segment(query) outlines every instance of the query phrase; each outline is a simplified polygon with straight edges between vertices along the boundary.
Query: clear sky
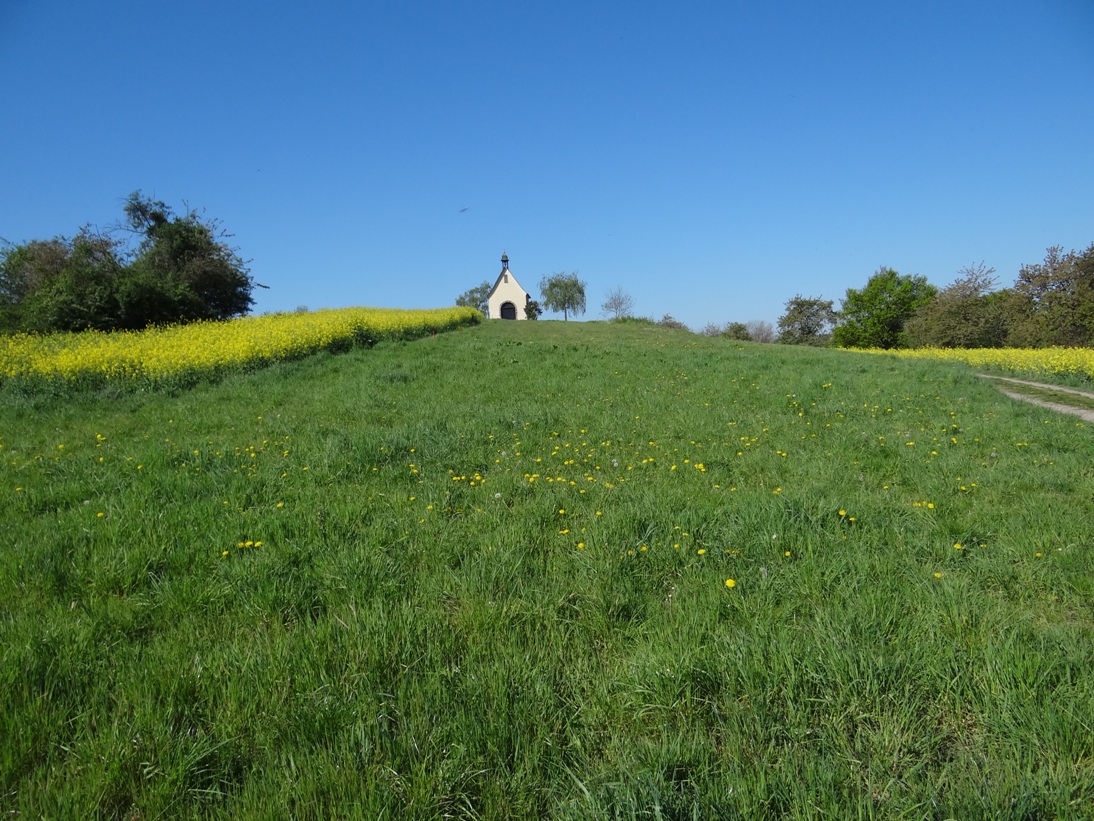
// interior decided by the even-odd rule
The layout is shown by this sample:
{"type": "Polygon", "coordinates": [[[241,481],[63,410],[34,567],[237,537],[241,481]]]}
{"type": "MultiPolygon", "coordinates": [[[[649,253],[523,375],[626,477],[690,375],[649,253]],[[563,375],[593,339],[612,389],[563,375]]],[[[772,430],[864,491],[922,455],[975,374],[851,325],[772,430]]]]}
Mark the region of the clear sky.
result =
{"type": "Polygon", "coordinates": [[[153,3],[130,0],[0,0],[0,237],[12,242],[74,234],[86,222],[103,227],[121,219],[123,199],[136,188],[181,210],[185,202],[222,221],[258,283],[256,312],[344,306],[435,307],[498,273],[503,249],[519,282],[536,297],[544,274],[576,271],[587,284],[588,319],[597,318],[607,292],[618,285],[634,297],[636,313],[659,318],[666,312],[694,327],[755,319],[775,322],[795,294],[839,300],[883,265],[946,285],[963,266],[984,261],[1010,286],[1021,264],[1041,261],[1048,245],[1082,249],[1094,242],[1094,3],[1090,0],[701,0],[602,2],[597,0],[335,1],[230,0],[153,3]]]}

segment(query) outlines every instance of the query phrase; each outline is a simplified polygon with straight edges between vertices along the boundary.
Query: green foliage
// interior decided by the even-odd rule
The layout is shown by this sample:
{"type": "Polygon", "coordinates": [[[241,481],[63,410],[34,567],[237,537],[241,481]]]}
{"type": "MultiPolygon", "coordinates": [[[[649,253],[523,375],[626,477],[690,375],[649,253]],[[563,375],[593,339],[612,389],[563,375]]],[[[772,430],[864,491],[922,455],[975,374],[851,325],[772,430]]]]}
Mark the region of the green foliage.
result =
{"type": "Polygon", "coordinates": [[[676,319],[671,314],[665,313],[657,323],[659,326],[675,330],[680,330],[690,332],[690,328],[684,323],[676,319]]]}
{"type": "Polygon", "coordinates": [[[147,200],[135,191],[124,206],[130,226],[144,237],[131,254],[117,237],[83,228],[73,239],[61,237],[11,246],[0,252],[0,332],[31,331],[35,332],[134,329],[150,325],[209,319],[225,319],[246,313],[252,304],[252,281],[241,258],[223,242],[217,222],[203,222],[193,210],[176,217],[162,202],[147,200]]]}
{"type": "Polygon", "coordinates": [[[992,292],[986,298],[988,312],[998,316],[1004,338],[1004,347],[1035,348],[1044,347],[1042,325],[1035,313],[1033,303],[1024,295],[1012,288],[1008,288],[992,292]]]}
{"type": "Polygon", "coordinates": [[[1041,345],[1076,346],[1094,345],[1094,244],[1081,253],[1073,251],[1065,253],[1059,245],[1048,249],[1043,263],[1026,265],[1021,268],[1013,290],[1027,302],[1027,326],[1020,331],[1041,345]]]}
{"type": "Polygon", "coordinates": [[[298,361],[179,394],[0,402],[0,608],[0,811],[16,818],[1075,818],[1094,806],[1094,643],[1094,546],[1087,521],[1094,439],[1072,419],[1006,400],[963,367],[793,346],[749,346],[627,323],[495,323],[423,340],[298,361]]]}
{"type": "Polygon", "coordinates": [[[726,338],[741,341],[752,341],[752,337],[747,325],[745,323],[733,321],[728,323],[722,331],[721,335],[726,338]]]}
{"type": "Polygon", "coordinates": [[[839,324],[834,328],[833,341],[837,346],[848,348],[880,348],[887,349],[904,346],[902,334],[905,324],[921,306],[932,300],[938,290],[921,275],[901,275],[891,268],[883,267],[869,279],[863,290],[848,289],[839,313],[839,324]]]}
{"type": "Polygon", "coordinates": [[[920,306],[904,325],[904,340],[909,347],[945,347],[982,348],[1001,347],[1007,343],[1007,326],[1003,314],[1004,300],[992,294],[995,283],[994,270],[981,263],[961,269],[957,280],[937,293],[934,299],[920,306]]]}
{"type": "Polygon", "coordinates": [[[524,309],[525,313],[525,318],[528,320],[537,320],[542,315],[543,310],[538,301],[529,299],[526,301],[524,309]]]}
{"type": "Polygon", "coordinates": [[[118,327],[122,309],[118,301],[117,284],[125,270],[118,254],[119,243],[108,236],[97,234],[86,228],[71,239],[58,238],[12,246],[0,253],[0,330],[43,332],[93,329],[108,330],[118,327]]]}
{"type": "Polygon", "coordinates": [[[570,313],[579,314],[584,314],[586,306],[586,298],[585,291],[586,283],[580,280],[575,272],[570,274],[558,273],[543,277],[540,284],[543,304],[547,309],[558,312],[562,312],[567,320],[570,313]]]}
{"type": "Polygon", "coordinates": [[[484,314],[484,316],[489,316],[488,298],[493,285],[488,281],[483,281],[481,284],[466,291],[456,298],[455,305],[462,307],[472,307],[484,314]]]}
{"type": "Polygon", "coordinates": [[[253,303],[251,292],[253,284],[244,264],[235,251],[218,238],[221,234],[218,223],[204,223],[192,209],[182,216],[175,216],[162,202],[148,200],[135,191],[126,202],[125,211],[131,226],[145,235],[130,268],[138,284],[131,290],[131,304],[135,307],[129,325],[139,327],[156,322],[169,321],[221,320],[245,314],[253,303]],[[136,308],[147,306],[151,312],[161,313],[168,304],[174,317],[168,321],[156,316],[141,315],[136,308]]]}
{"type": "Polygon", "coordinates": [[[797,294],[785,304],[785,313],[778,320],[779,342],[785,344],[802,344],[818,346],[827,344],[830,338],[830,330],[837,318],[832,301],[818,298],[807,298],[797,294]]]}
{"type": "Polygon", "coordinates": [[[624,316],[610,320],[611,324],[626,326],[659,327],[658,323],[650,317],[640,316],[624,316]]]}
{"type": "Polygon", "coordinates": [[[994,290],[994,270],[981,264],[963,269],[955,282],[945,288],[932,300],[920,306],[905,324],[903,341],[912,346],[956,347],[973,348],[1005,347],[1094,346],[1094,244],[1082,252],[1065,252],[1058,246],[1049,248],[1042,263],[1022,266],[1013,288],[994,290]]]}

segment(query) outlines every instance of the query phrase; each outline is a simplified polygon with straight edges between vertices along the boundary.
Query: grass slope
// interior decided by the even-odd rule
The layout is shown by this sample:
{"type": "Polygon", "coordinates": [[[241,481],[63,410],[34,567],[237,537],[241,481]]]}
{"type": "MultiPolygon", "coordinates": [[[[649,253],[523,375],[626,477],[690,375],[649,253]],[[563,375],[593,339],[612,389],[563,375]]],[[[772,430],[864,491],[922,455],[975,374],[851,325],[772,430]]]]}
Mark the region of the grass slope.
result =
{"type": "Polygon", "coordinates": [[[1094,564],[1088,514],[1094,489],[1094,436],[1077,420],[1006,399],[962,366],[701,338],[664,329],[591,323],[493,323],[428,339],[287,364],[181,394],[51,402],[5,399],[0,416],[0,809],[19,817],[702,818],[1034,818],[1094,816],[1094,564]]]}

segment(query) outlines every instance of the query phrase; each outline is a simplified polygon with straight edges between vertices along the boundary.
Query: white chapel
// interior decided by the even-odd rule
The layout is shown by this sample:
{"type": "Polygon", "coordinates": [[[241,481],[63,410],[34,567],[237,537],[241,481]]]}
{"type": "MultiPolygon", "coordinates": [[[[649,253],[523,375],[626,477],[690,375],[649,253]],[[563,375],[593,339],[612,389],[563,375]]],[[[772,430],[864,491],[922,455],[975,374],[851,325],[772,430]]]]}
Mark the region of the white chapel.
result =
{"type": "Polygon", "coordinates": [[[530,294],[523,289],[509,270],[509,261],[507,255],[504,251],[501,258],[502,269],[488,296],[488,304],[489,318],[494,319],[525,320],[525,304],[531,300],[530,294]]]}

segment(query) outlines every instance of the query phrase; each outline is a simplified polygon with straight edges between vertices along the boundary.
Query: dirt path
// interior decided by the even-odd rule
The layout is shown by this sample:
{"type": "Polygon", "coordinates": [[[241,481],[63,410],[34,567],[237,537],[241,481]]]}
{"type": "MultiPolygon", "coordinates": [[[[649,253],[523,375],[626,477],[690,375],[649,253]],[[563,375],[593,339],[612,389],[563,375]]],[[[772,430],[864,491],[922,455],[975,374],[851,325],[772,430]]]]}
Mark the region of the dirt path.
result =
{"type": "MultiPolygon", "coordinates": [[[[1094,410],[1074,406],[1046,400],[1000,387],[1000,392],[1013,399],[1030,403],[1059,412],[1077,416],[1088,422],[1094,423],[1094,410]]],[[[991,379],[996,381],[1023,385],[1075,395],[1094,400],[1094,393],[1066,387],[986,374],[979,374],[984,378],[991,379]]]]}

